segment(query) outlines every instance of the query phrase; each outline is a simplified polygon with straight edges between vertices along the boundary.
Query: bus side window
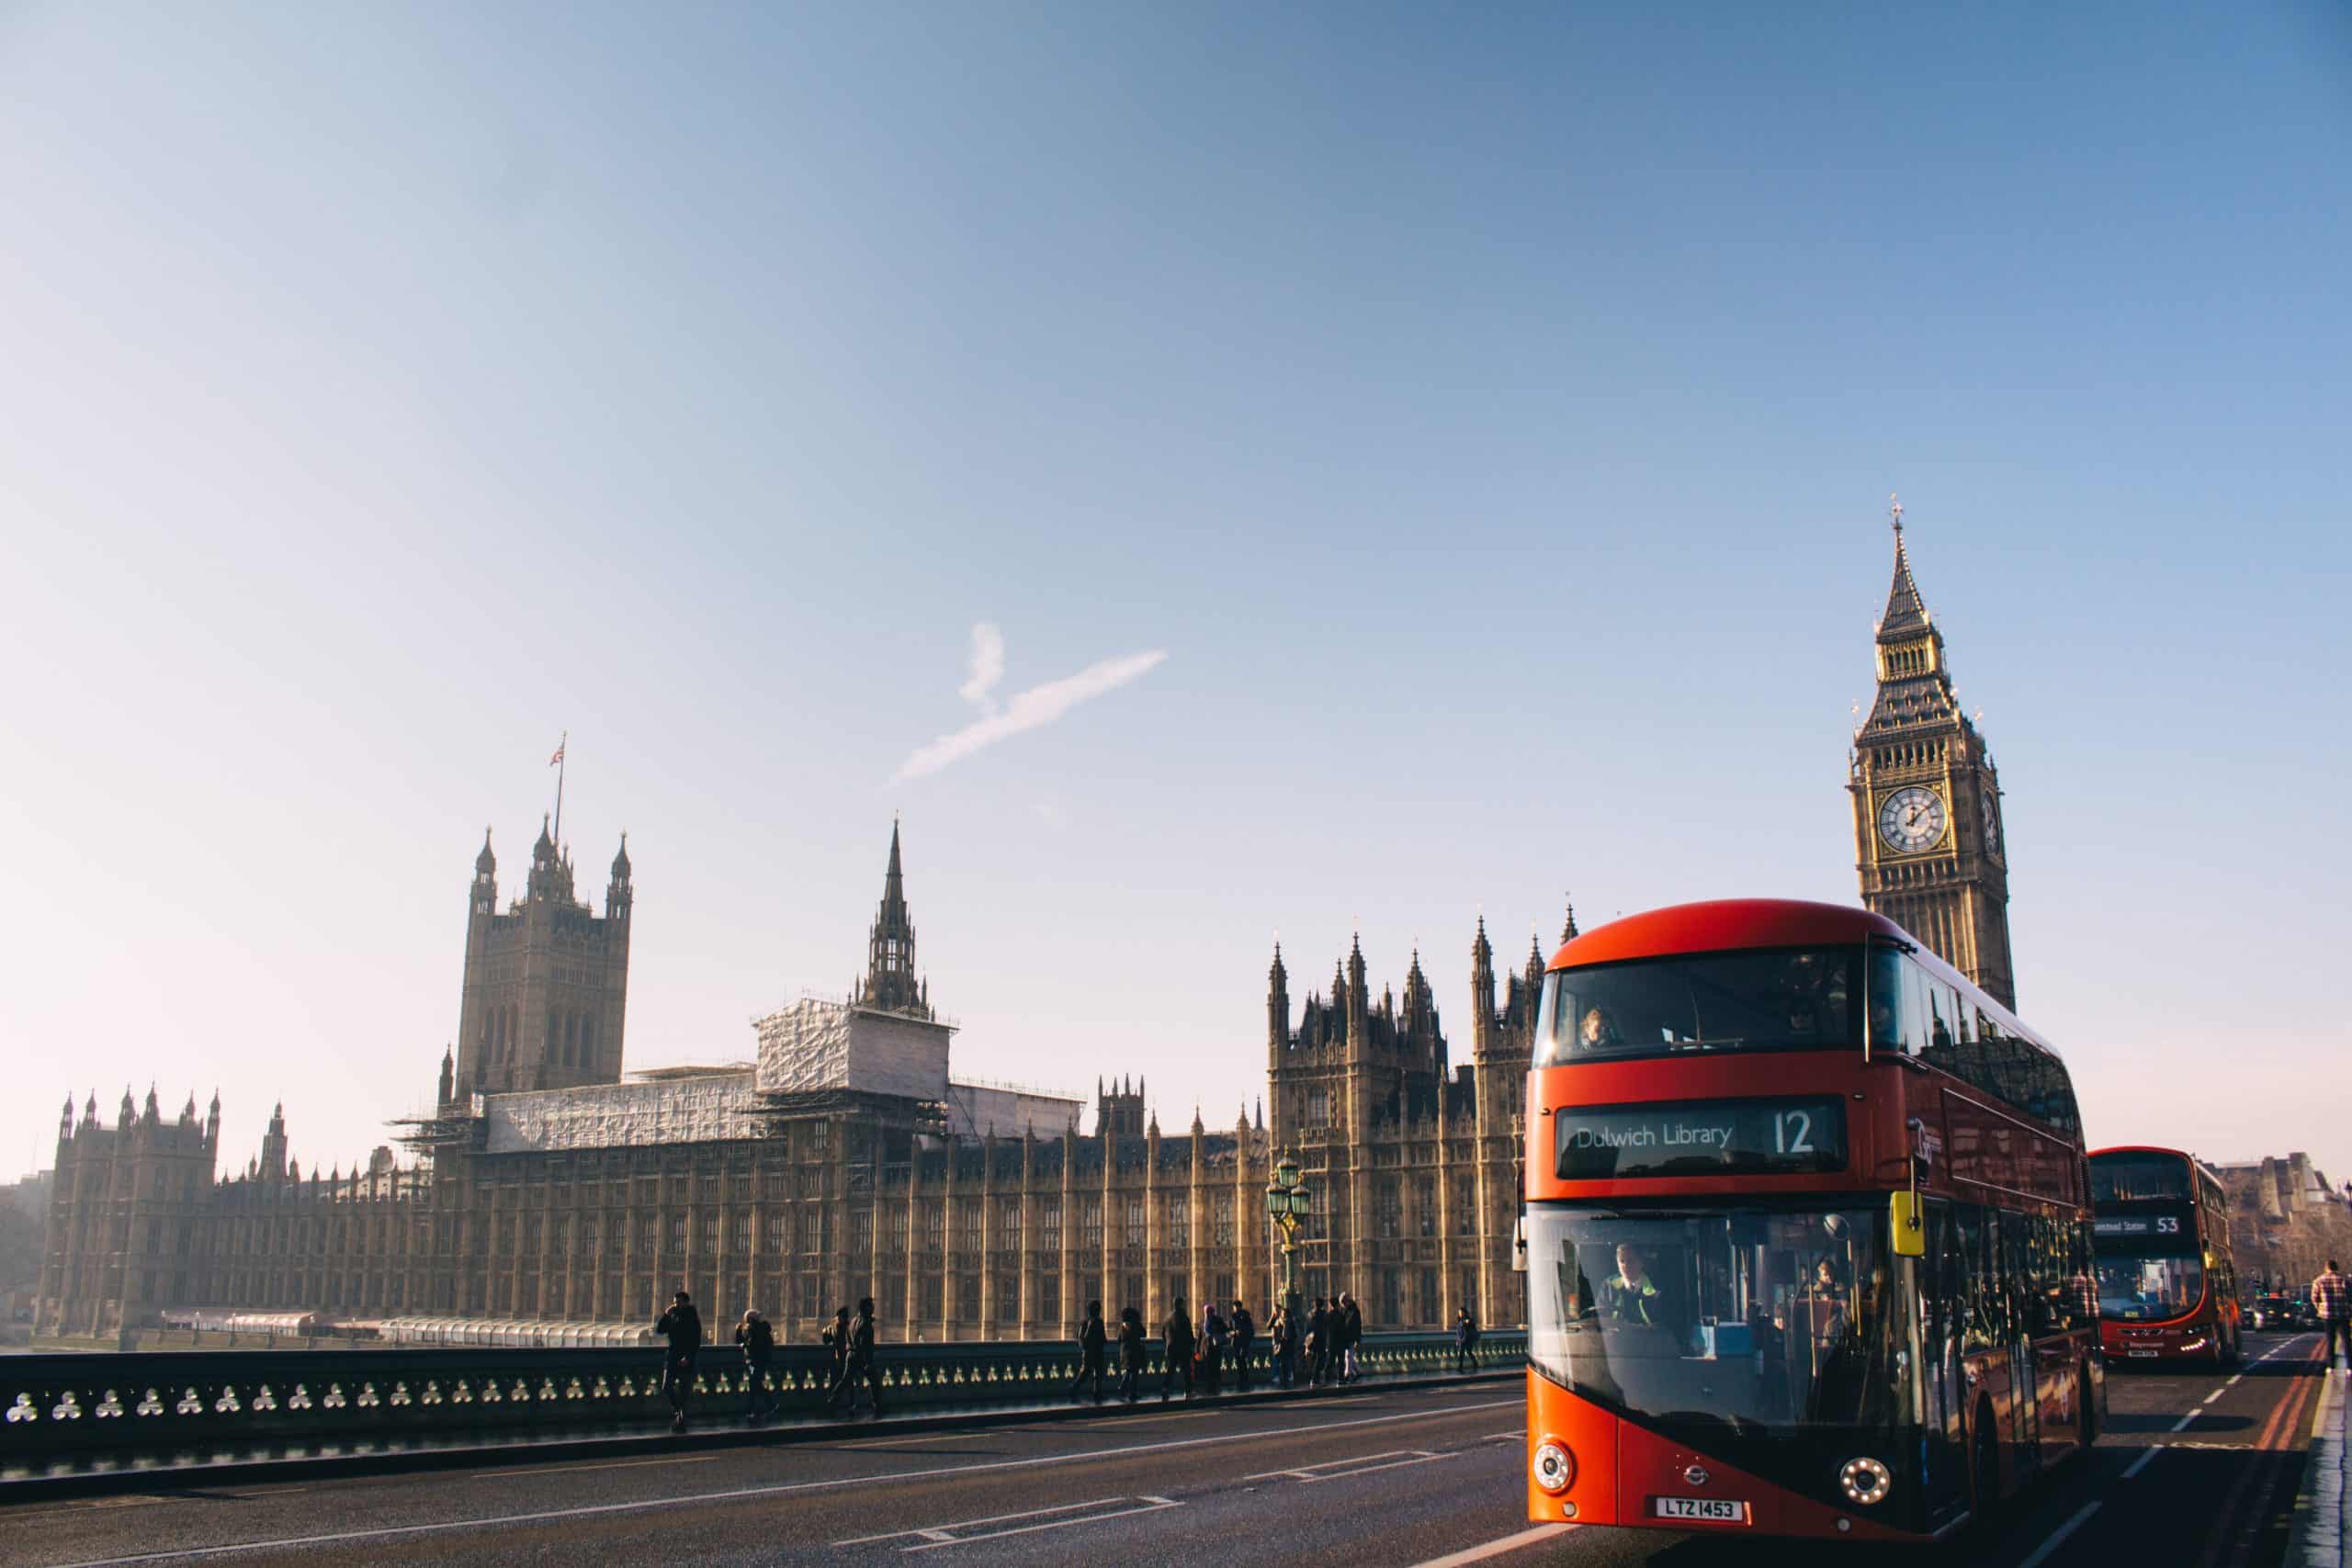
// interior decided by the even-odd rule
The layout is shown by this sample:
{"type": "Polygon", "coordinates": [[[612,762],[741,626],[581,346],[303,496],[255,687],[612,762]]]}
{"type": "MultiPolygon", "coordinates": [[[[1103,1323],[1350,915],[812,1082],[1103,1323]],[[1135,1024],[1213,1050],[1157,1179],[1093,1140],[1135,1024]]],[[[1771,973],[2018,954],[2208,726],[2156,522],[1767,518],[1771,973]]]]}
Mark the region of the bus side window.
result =
{"type": "Polygon", "coordinates": [[[1956,1043],[1955,1022],[1959,1012],[1957,993],[1939,982],[1928,980],[1927,986],[1929,1014],[1928,1035],[1929,1049],[1938,1052],[1949,1052],[1956,1043]]]}

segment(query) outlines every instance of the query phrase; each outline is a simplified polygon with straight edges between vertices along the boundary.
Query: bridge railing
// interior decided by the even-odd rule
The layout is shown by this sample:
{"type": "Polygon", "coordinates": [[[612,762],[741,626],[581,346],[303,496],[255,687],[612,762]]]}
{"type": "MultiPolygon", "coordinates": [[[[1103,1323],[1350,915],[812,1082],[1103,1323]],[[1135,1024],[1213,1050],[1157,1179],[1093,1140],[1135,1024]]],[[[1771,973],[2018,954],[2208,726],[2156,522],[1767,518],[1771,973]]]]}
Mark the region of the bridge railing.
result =
{"type": "MultiPolygon", "coordinates": [[[[0,1357],[0,1470],[18,1476],[112,1452],[146,1462],[178,1454],[213,1453],[291,1441],[356,1448],[410,1438],[632,1429],[668,1420],[660,1348],[431,1349],[141,1352],[0,1357]]],[[[1081,1359],[1075,1341],[1008,1341],[963,1344],[890,1344],[876,1348],[886,1403],[893,1411],[1035,1404],[1067,1397],[1081,1359]]],[[[1358,1349],[1360,1371],[1381,1378],[1442,1375],[1454,1369],[1453,1336],[1441,1333],[1368,1334],[1358,1349]]],[[[823,1347],[778,1347],[769,1371],[788,1412],[817,1413],[831,1368],[823,1347]]],[[[713,1414],[741,1409],[746,1369],[732,1346],[708,1346],[698,1358],[694,1407],[713,1414]]],[[[1484,1366],[1520,1365],[1526,1352],[1523,1331],[1483,1334],[1477,1358],[1484,1366]]],[[[1158,1384],[1161,1347],[1149,1345],[1146,1375],[1158,1384]]],[[[1268,1376],[1262,1340],[1252,1358],[1253,1381],[1268,1376]]]]}

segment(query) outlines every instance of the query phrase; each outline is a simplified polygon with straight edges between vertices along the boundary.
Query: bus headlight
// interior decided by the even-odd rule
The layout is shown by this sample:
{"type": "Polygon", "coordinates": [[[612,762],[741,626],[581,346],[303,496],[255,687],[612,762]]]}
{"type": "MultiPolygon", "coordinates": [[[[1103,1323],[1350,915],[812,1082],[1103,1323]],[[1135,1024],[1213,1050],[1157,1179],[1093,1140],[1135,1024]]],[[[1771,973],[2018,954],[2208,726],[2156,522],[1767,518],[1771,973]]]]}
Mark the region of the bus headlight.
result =
{"type": "Polygon", "coordinates": [[[1848,1461],[1839,1472],[1839,1483],[1844,1493],[1855,1504],[1865,1506],[1873,1506],[1883,1500],[1891,1490],[1892,1477],[1888,1467],[1874,1458],[1860,1457],[1848,1461]]]}
{"type": "Polygon", "coordinates": [[[1556,1440],[1547,1439],[1538,1446],[1532,1456],[1531,1470],[1535,1483],[1546,1493],[1555,1495],[1566,1490],[1574,1478],[1575,1467],[1572,1456],[1567,1449],[1556,1440]]]}

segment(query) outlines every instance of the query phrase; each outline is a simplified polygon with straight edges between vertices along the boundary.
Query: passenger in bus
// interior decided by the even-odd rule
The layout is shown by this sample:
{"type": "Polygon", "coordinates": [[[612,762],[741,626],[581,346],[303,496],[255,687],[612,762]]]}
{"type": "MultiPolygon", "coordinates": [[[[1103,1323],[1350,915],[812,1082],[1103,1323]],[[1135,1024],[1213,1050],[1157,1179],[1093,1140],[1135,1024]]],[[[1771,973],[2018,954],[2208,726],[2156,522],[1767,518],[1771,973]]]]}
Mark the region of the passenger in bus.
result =
{"type": "Polygon", "coordinates": [[[1631,1244],[1621,1244],[1616,1250],[1617,1272],[1602,1286],[1601,1302],[1605,1321],[1622,1325],[1655,1327],[1665,1326],[1664,1304],[1659,1289],[1648,1272],[1641,1254],[1631,1244]]]}

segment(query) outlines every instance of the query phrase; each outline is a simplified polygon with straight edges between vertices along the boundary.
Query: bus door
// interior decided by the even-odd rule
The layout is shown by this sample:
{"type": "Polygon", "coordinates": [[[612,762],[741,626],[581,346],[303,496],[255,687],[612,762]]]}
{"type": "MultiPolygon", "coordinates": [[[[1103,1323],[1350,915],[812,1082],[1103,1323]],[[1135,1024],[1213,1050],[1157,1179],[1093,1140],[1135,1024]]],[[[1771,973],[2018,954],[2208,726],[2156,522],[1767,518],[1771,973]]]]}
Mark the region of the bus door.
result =
{"type": "Polygon", "coordinates": [[[1933,1530],[1967,1506],[1968,1494],[1965,1399],[1968,1388],[1965,1370],[1967,1277],[1950,1201],[1931,1198],[1925,1203],[1923,1256],[1917,1260],[1921,1343],[1921,1483],[1928,1527],[1933,1530]]]}
{"type": "Polygon", "coordinates": [[[1998,1212],[1986,1205],[1959,1201],[1953,1205],[1952,1217],[1962,1276],[1954,1300],[1962,1315],[1964,1363],[1964,1416],[1973,1438],[1977,1427],[1976,1410],[1989,1404],[1991,1427],[1997,1436],[2007,1469],[2014,1475],[2025,1474],[2031,1463],[2027,1446],[2034,1384],[2030,1348],[2018,1325],[2003,1264],[1998,1212]]]}
{"type": "Polygon", "coordinates": [[[2014,1448],[2013,1470],[2019,1478],[2040,1468],[2042,1405],[2046,1393],[2044,1371],[2035,1339],[2039,1304],[2030,1294],[2030,1224],[2024,1215],[1986,1211],[1988,1241],[1997,1240],[1993,1251],[1998,1266],[1998,1287],[2005,1304],[2006,1335],[2012,1394],[2010,1434],[2014,1448]]]}

